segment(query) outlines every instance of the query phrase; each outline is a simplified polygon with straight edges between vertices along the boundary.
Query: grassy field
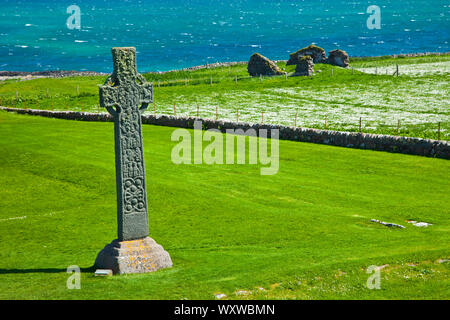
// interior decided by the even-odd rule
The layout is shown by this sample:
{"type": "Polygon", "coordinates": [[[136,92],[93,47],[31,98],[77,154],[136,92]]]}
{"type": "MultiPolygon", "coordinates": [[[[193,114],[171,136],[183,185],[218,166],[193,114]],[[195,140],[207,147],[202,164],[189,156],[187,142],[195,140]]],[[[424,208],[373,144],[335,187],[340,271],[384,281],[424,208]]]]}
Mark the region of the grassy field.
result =
{"type": "MultiPolygon", "coordinates": [[[[260,176],[260,165],[174,165],[169,157],[175,143],[169,139],[174,128],[145,125],[143,131],[149,202],[150,235],[171,254],[174,267],[149,274],[116,276],[105,278],[94,277],[92,266],[99,251],[116,236],[115,178],[113,124],[69,121],[13,114],[0,111],[0,265],[0,299],[214,299],[214,294],[223,293],[230,299],[337,299],[449,299],[450,187],[448,180],[450,163],[446,160],[286,141],[280,141],[280,165],[278,175],[260,176]],[[76,264],[82,268],[81,290],[68,290],[66,267],[76,264]],[[381,289],[368,290],[366,269],[371,265],[384,266],[381,270],[381,289]],[[370,222],[371,218],[405,225],[406,229],[394,229],[370,222]],[[433,223],[427,228],[413,227],[406,219],[433,223]],[[237,290],[248,291],[245,296],[235,296],[237,290]]],[[[57,80],[38,80],[10,84],[16,86],[32,86],[37,83],[52,83],[57,80]]],[[[61,83],[94,83],[99,80],[63,79],[61,83]]]]}
{"type": "MultiPolygon", "coordinates": [[[[220,119],[235,120],[238,110],[240,122],[260,122],[264,116],[264,123],[293,125],[296,113],[298,126],[324,128],[326,119],[328,130],[359,131],[359,123],[361,118],[363,132],[395,135],[399,125],[401,135],[437,139],[440,122],[441,139],[450,141],[450,110],[448,100],[449,95],[450,55],[404,58],[360,58],[351,60],[351,68],[345,69],[322,64],[315,65],[316,74],[312,77],[274,77],[261,79],[248,77],[246,64],[190,71],[175,71],[162,74],[154,73],[144,74],[147,79],[154,82],[154,103],[147,112],[161,114],[173,114],[175,109],[178,116],[193,116],[198,115],[204,118],[216,118],[216,108],[220,119]],[[393,76],[397,63],[399,67],[400,77],[393,76]]],[[[28,81],[11,80],[0,82],[0,95],[1,105],[33,108],[100,112],[98,105],[98,84],[104,83],[105,77],[73,77],[61,79],[39,79],[28,81]]],[[[278,62],[279,66],[291,74],[296,66],[286,67],[284,62],[278,62]]]]}

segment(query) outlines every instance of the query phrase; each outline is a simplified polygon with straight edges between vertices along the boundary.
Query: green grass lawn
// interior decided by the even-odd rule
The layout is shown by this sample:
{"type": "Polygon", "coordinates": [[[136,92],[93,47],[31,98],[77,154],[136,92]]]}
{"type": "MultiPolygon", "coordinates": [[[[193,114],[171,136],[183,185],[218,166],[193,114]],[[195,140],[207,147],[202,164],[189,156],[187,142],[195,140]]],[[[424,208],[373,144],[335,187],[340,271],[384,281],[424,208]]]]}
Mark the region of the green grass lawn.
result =
{"type": "Polygon", "coordinates": [[[231,299],[243,298],[234,294],[236,290],[252,291],[245,299],[308,299],[449,299],[449,263],[441,260],[450,258],[449,177],[450,162],[446,160],[286,141],[280,141],[280,161],[278,175],[260,176],[260,165],[174,165],[170,158],[172,147],[177,143],[169,140],[174,128],[145,125],[143,131],[149,205],[150,235],[170,253],[175,266],[151,274],[127,275],[104,278],[94,277],[92,266],[99,251],[116,236],[116,213],[113,124],[71,121],[12,114],[1,111],[0,116],[0,267],[0,299],[214,299],[214,293],[224,293],[231,299]],[[368,265],[387,265],[381,272],[381,289],[369,290],[366,286],[368,265]],[[81,290],[68,290],[66,267],[76,264],[82,268],[81,290]],[[393,229],[370,222],[371,218],[405,225],[406,229],[393,229]],[[419,228],[407,223],[407,219],[429,222],[432,226],[419,228]],[[265,291],[253,290],[261,286],[265,291]]]}
{"type": "MultiPolygon", "coordinates": [[[[450,68],[450,55],[403,58],[366,58],[352,59],[349,70],[319,63],[313,67],[317,73],[312,77],[267,77],[262,80],[249,77],[246,64],[190,71],[175,71],[162,74],[148,72],[145,77],[154,83],[154,106],[150,106],[149,113],[174,114],[174,104],[177,116],[194,116],[198,114],[204,118],[215,118],[217,108],[220,119],[235,121],[238,110],[240,122],[260,122],[264,116],[264,123],[293,125],[296,113],[298,126],[324,129],[326,118],[328,130],[358,131],[361,117],[363,132],[395,135],[399,124],[400,135],[437,139],[440,122],[441,139],[450,141],[450,109],[448,105],[450,68]],[[400,77],[392,76],[397,64],[399,65],[400,77]]],[[[30,108],[102,112],[98,107],[98,84],[103,84],[105,76],[93,77],[74,77],[59,79],[37,79],[29,81],[0,81],[0,105],[30,108]]],[[[284,61],[277,64],[291,74],[296,66],[286,67],[284,61]]]]}

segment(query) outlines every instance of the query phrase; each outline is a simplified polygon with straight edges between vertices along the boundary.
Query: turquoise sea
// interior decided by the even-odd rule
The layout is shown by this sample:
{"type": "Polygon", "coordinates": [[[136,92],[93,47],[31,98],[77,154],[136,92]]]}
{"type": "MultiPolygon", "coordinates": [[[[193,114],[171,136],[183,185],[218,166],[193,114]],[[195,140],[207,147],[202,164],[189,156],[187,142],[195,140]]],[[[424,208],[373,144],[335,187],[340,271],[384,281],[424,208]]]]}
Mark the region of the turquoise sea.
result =
{"type": "Polygon", "coordinates": [[[420,52],[449,52],[450,22],[449,18],[450,4],[449,0],[418,0],[414,1],[392,0],[366,1],[318,0],[246,0],[242,1],[208,0],[118,0],[114,1],[98,0],[61,1],[53,0],[34,1],[0,0],[0,70],[21,71],[62,70],[86,70],[108,72],[112,69],[110,48],[116,46],[136,46],[138,53],[138,67],[140,72],[153,71],[163,71],[216,62],[247,60],[252,53],[258,52],[272,59],[287,59],[289,53],[313,43],[323,47],[328,51],[337,48],[345,50],[352,56],[368,56],[420,52]],[[370,15],[366,9],[373,4],[380,8],[381,29],[369,29],[366,22],[370,15]],[[80,7],[80,29],[68,29],[66,22],[70,15],[66,10],[71,4],[80,7]]]}

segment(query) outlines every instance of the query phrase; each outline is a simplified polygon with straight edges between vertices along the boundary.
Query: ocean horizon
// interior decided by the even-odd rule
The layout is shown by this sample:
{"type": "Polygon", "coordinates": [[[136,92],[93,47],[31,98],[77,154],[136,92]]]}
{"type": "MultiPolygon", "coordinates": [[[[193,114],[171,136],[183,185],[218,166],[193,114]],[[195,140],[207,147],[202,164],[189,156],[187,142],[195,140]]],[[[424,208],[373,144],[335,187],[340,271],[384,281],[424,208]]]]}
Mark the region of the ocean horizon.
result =
{"type": "Polygon", "coordinates": [[[22,1],[0,0],[0,71],[26,71],[67,70],[112,72],[111,47],[132,46],[137,47],[139,72],[172,70],[218,62],[247,61],[253,53],[258,52],[273,60],[287,60],[289,54],[312,43],[324,48],[328,52],[334,49],[343,49],[351,56],[374,56],[423,52],[449,52],[449,17],[450,5],[443,0],[391,1],[321,1],[315,0],[293,1],[258,1],[254,0],[238,1],[164,0],[121,1],[87,0],[72,2],[45,0],[37,2],[28,0],[22,1]],[[80,8],[80,29],[70,29],[66,22],[71,15],[67,9],[71,4],[80,8]],[[372,14],[367,10],[372,4],[380,7],[380,29],[370,29],[366,22],[372,14]]]}

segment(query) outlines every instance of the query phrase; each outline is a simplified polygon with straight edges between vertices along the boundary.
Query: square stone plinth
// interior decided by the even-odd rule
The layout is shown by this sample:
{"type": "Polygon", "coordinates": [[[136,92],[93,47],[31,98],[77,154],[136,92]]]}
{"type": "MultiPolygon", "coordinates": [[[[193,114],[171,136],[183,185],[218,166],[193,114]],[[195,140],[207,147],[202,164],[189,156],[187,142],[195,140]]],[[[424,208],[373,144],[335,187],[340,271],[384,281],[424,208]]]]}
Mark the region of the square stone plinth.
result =
{"type": "Polygon", "coordinates": [[[172,262],[169,254],[164,250],[162,246],[158,244],[150,237],[146,237],[142,239],[123,241],[114,240],[109,244],[99,253],[95,262],[95,267],[103,269],[111,269],[114,274],[120,274],[141,273],[152,272],[163,268],[172,267],[172,262]]]}

